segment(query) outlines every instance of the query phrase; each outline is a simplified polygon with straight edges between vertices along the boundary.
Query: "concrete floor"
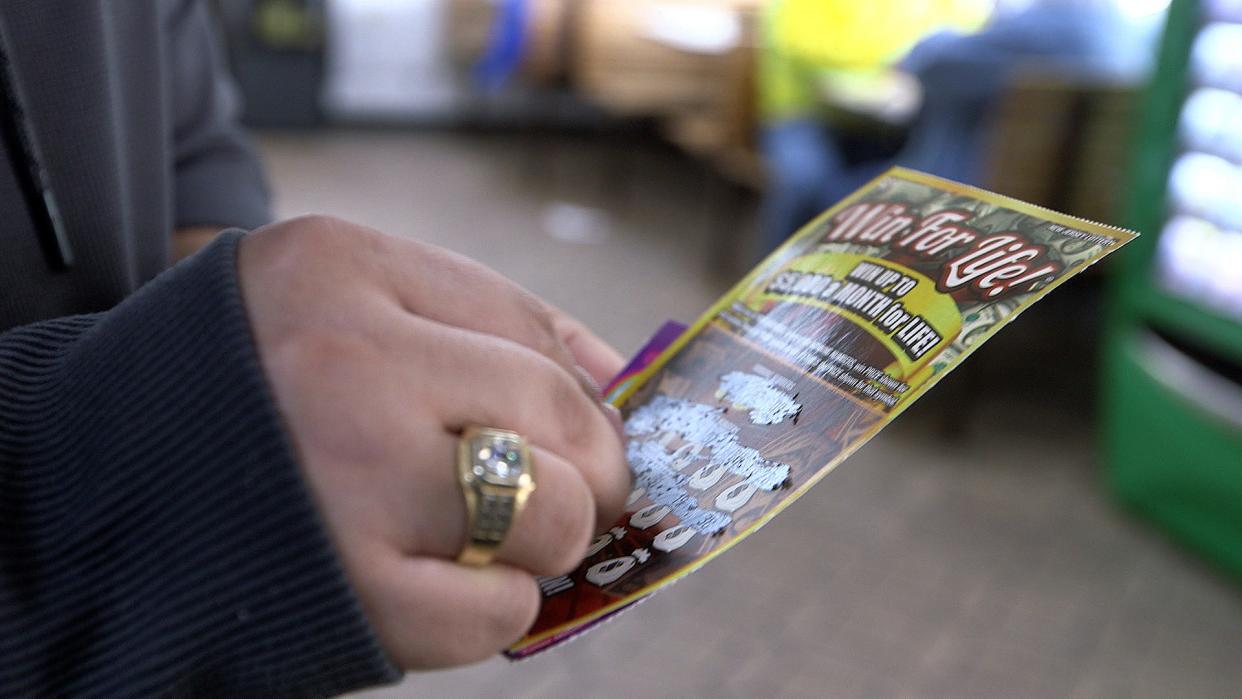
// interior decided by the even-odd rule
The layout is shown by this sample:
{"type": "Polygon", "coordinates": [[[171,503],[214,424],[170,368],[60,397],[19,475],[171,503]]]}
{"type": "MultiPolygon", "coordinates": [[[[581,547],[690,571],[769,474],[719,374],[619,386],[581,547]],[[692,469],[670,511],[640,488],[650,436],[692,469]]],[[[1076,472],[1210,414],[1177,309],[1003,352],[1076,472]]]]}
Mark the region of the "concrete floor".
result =
{"type": "MultiPolygon", "coordinates": [[[[607,697],[788,696],[1221,697],[1242,695],[1242,590],[1114,505],[1102,490],[1085,401],[1053,391],[1013,390],[972,402],[964,433],[947,439],[942,416],[960,408],[961,381],[949,380],[769,526],[703,570],[571,645],[516,665],[498,658],[471,668],[410,676],[403,684],[361,695],[372,699],[406,697],[607,697]]],[[[693,164],[655,145],[562,138],[369,132],[266,137],[263,142],[283,215],[323,211],[450,247],[481,259],[594,325],[604,337],[629,353],[666,317],[690,320],[723,290],[726,280],[708,272],[712,246],[748,225],[746,202],[733,201],[693,164]],[[559,202],[594,208],[591,213],[548,206],[559,202]]],[[[1022,320],[1037,330],[1037,310],[1022,320]]]]}

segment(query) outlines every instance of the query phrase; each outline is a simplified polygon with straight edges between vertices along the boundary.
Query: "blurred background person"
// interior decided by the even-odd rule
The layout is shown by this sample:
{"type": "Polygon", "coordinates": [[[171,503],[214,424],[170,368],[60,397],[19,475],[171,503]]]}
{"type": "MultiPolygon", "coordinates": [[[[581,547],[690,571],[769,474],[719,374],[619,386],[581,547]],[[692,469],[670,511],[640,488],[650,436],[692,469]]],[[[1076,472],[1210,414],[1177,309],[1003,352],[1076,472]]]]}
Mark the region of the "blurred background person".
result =
{"type": "Polygon", "coordinates": [[[805,222],[865,182],[876,168],[860,167],[862,162],[874,163],[891,156],[895,127],[902,127],[919,106],[920,87],[897,63],[924,37],[944,30],[975,31],[984,24],[993,8],[991,0],[942,0],[921,3],[778,0],[767,5],[758,79],[761,125],[760,144],[769,180],[762,212],[762,250],[771,251],[805,222]]]}
{"type": "Polygon", "coordinates": [[[972,184],[981,183],[987,124],[994,118],[999,101],[1025,70],[1060,79],[1135,80],[1142,69],[1142,53],[1150,48],[1125,22],[1118,8],[1107,0],[1044,0],[1040,2],[1001,3],[987,27],[970,37],[941,32],[923,39],[900,63],[901,68],[917,77],[922,88],[923,101],[910,130],[907,142],[894,163],[972,184]]]}
{"type": "Polygon", "coordinates": [[[894,164],[973,184],[982,183],[987,128],[1001,99],[1024,69],[1048,76],[1112,81],[1137,79],[1150,44],[1140,29],[1127,24],[1125,14],[1110,0],[1051,0],[990,3],[974,2],[908,3],[835,4],[782,0],[772,4],[768,42],[761,54],[759,97],[764,118],[760,139],[770,181],[765,194],[762,249],[768,252],[814,215],[894,164]]]}

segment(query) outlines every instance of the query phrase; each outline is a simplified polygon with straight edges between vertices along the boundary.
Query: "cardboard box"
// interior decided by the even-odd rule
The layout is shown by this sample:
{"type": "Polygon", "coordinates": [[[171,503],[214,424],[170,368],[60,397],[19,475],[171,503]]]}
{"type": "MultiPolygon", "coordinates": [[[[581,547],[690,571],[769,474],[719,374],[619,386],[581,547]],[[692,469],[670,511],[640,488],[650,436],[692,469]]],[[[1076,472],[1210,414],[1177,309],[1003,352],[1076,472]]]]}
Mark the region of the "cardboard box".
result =
{"type": "Polygon", "coordinates": [[[762,3],[758,0],[636,0],[621,2],[612,0],[580,0],[573,28],[573,64],[570,71],[575,86],[594,101],[621,114],[658,115],[682,109],[718,105],[726,84],[735,77],[738,51],[750,56],[754,46],[750,17],[762,3]]]}
{"type": "Polygon", "coordinates": [[[489,44],[493,24],[498,11],[498,0],[449,0],[447,28],[449,53],[455,63],[461,66],[473,66],[483,54],[489,44]]]}
{"type": "Polygon", "coordinates": [[[521,70],[522,77],[528,81],[543,84],[561,81],[568,71],[567,61],[570,49],[570,18],[580,0],[529,0],[529,14],[527,18],[527,42],[521,70]]]}

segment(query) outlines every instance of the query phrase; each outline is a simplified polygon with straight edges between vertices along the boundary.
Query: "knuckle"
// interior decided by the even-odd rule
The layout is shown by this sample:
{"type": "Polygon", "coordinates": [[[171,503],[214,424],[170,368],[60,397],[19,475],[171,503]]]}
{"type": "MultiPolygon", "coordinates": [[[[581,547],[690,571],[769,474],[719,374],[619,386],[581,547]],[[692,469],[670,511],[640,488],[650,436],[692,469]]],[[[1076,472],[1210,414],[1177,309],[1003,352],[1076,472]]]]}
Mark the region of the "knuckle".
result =
{"type": "Polygon", "coordinates": [[[476,293],[487,286],[488,273],[496,274],[483,264],[462,254],[437,246],[416,241],[410,241],[425,260],[426,264],[436,269],[454,288],[459,289],[464,293],[476,293]]]}
{"type": "Polygon", "coordinates": [[[569,353],[559,338],[555,317],[547,305],[537,296],[491,268],[477,261],[463,257],[451,258],[456,260],[456,264],[447,265],[457,277],[456,286],[463,289],[477,289],[496,294],[505,316],[512,325],[513,339],[559,363],[567,364],[571,361],[569,353]]]}
{"type": "Polygon", "coordinates": [[[591,444],[595,433],[597,410],[578,381],[559,366],[550,366],[548,370],[550,375],[547,386],[549,403],[552,409],[551,415],[556,422],[556,433],[570,453],[564,455],[569,458],[580,457],[591,451],[585,447],[591,444]]]}
{"type": "Polygon", "coordinates": [[[559,363],[572,366],[572,360],[567,350],[550,325],[551,321],[543,310],[533,310],[523,316],[526,327],[522,335],[527,338],[532,348],[547,357],[559,363]]]}
{"type": "Polygon", "coordinates": [[[534,330],[550,341],[559,344],[555,319],[547,305],[531,292],[520,287],[515,287],[518,302],[524,310],[526,315],[534,330]]]}

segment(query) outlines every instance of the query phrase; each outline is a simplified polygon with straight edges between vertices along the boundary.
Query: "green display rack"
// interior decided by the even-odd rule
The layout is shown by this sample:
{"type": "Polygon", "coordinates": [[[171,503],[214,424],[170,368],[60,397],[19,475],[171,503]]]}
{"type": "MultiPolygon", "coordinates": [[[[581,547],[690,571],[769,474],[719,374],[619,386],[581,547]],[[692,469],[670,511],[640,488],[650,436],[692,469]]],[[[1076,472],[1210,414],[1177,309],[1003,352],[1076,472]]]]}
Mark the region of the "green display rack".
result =
{"type": "Polygon", "coordinates": [[[1167,529],[1170,533],[1242,580],[1242,322],[1223,311],[1166,290],[1157,280],[1159,237],[1168,215],[1166,203],[1170,170],[1180,151],[1178,125],[1182,106],[1191,89],[1190,67],[1193,43],[1203,25],[1202,6],[1197,0],[1175,0],[1171,5],[1157,65],[1141,112],[1126,219],[1128,225],[1144,234],[1123,252],[1110,294],[1104,362],[1103,444],[1109,487],[1123,503],[1167,529]]]}

